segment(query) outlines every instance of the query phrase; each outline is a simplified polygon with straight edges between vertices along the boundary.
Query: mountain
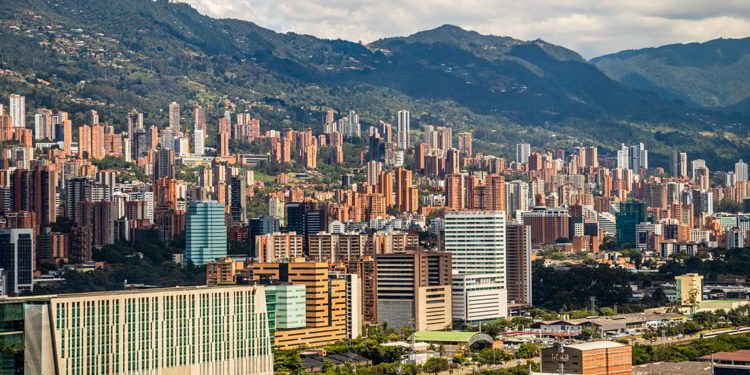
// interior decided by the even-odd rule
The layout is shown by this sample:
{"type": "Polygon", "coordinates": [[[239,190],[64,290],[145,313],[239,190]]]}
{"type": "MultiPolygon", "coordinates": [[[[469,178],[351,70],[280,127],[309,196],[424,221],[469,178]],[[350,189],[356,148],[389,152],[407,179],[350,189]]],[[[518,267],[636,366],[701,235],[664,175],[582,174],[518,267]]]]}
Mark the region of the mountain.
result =
{"type": "Polygon", "coordinates": [[[591,61],[610,77],[634,89],[647,90],[669,99],[680,100],[694,106],[741,111],[750,115],[750,38],[742,39],[718,39],[702,43],[676,44],[659,47],[624,51],[595,58],[591,61]]]}
{"type": "Polygon", "coordinates": [[[161,0],[19,0],[0,3],[0,96],[15,92],[25,94],[32,106],[68,109],[81,124],[84,110],[97,108],[102,118],[124,128],[126,111],[134,107],[146,113],[148,123],[164,124],[166,104],[174,100],[188,107],[199,104],[208,108],[209,115],[217,116],[230,106],[262,118],[264,128],[320,126],[321,112],[328,108],[358,111],[365,125],[391,120],[398,109],[411,109],[413,125],[436,124],[474,131],[478,151],[512,153],[514,143],[527,140],[537,147],[567,147],[584,144],[599,145],[603,154],[612,153],[623,142],[645,141],[655,160],[664,160],[673,147],[699,155],[717,167],[730,164],[748,144],[741,129],[743,120],[668,101],[651,92],[635,90],[610,78],[574,51],[539,40],[531,41],[482,34],[447,25],[405,37],[382,39],[367,45],[341,40],[328,40],[292,33],[277,33],[249,22],[203,16],[188,5],[161,0]]]}

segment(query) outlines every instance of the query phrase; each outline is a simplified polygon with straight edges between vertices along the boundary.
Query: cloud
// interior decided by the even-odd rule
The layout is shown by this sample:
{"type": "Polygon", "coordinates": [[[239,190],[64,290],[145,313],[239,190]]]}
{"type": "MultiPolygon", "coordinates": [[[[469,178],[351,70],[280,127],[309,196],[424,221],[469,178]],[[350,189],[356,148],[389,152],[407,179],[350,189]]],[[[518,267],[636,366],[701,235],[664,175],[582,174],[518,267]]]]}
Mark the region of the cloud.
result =
{"type": "Polygon", "coordinates": [[[684,42],[704,41],[721,37],[733,38],[750,36],[750,0],[613,0],[607,1],[583,0],[181,0],[192,5],[202,13],[215,17],[247,20],[276,31],[309,34],[325,38],[368,42],[385,37],[409,35],[418,31],[433,28],[443,24],[452,24],[487,34],[509,36],[521,39],[542,39],[576,50],[588,58],[621,50],[684,42]]]}

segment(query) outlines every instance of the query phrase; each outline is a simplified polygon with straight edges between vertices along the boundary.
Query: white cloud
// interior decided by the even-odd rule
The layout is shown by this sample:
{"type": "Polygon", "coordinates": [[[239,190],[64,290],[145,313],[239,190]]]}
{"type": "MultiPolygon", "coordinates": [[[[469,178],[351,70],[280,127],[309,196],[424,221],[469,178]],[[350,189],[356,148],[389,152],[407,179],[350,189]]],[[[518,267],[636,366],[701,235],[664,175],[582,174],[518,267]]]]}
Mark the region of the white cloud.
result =
{"type": "Polygon", "coordinates": [[[704,41],[721,37],[750,37],[750,1],[746,0],[556,0],[222,0],[182,0],[204,13],[214,17],[243,19],[277,31],[310,34],[320,37],[370,42],[378,38],[407,35],[444,24],[452,24],[487,34],[509,36],[522,39],[542,39],[574,49],[587,57],[629,49],[683,42],[704,41]]]}

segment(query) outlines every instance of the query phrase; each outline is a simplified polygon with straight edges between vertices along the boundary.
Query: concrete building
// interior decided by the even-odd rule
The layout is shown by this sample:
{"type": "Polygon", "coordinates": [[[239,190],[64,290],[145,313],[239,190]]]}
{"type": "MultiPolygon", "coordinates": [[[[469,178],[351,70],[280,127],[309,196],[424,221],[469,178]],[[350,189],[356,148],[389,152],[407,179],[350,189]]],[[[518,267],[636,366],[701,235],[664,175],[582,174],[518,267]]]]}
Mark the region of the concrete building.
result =
{"type": "Polygon", "coordinates": [[[1,331],[6,343],[18,343],[22,351],[0,353],[4,363],[12,363],[12,373],[42,374],[273,374],[273,362],[267,309],[264,288],[259,286],[227,286],[223,287],[185,287],[11,298],[0,302],[4,323],[1,331]]]}
{"type": "Polygon", "coordinates": [[[224,212],[224,205],[215,201],[191,201],[188,210],[186,226],[186,245],[184,261],[186,265],[191,263],[197,266],[203,265],[209,262],[227,255],[227,233],[224,212]]]}
{"type": "Polygon", "coordinates": [[[394,328],[414,325],[417,331],[424,330],[440,330],[451,327],[452,315],[451,288],[451,254],[443,252],[419,251],[411,251],[403,253],[381,254],[375,256],[377,281],[377,318],[379,323],[385,323],[394,328]]]}
{"type": "MultiPolygon", "coordinates": [[[[564,364],[564,374],[624,375],[631,375],[633,371],[632,366],[632,348],[628,345],[610,341],[596,341],[564,346],[564,354],[567,355],[567,360],[564,364]]],[[[556,358],[559,348],[555,347],[542,349],[541,360],[541,373],[559,373],[559,364],[556,358]]]]}
{"type": "Polygon", "coordinates": [[[457,275],[466,275],[454,283],[453,296],[457,298],[454,302],[453,311],[460,314],[455,320],[474,321],[473,317],[483,320],[495,319],[507,316],[507,307],[506,272],[507,268],[505,228],[505,211],[458,211],[445,213],[444,250],[452,254],[453,260],[452,272],[457,275]],[[471,314],[471,306],[477,310],[476,314],[471,314]],[[486,302],[481,308],[477,305],[482,301],[486,302]],[[487,280],[489,276],[494,276],[494,281],[487,280]],[[488,311],[495,308],[494,314],[488,311]]]}
{"type": "Polygon", "coordinates": [[[531,239],[533,244],[541,246],[554,244],[560,238],[569,238],[569,219],[570,215],[566,209],[559,208],[534,207],[531,211],[523,212],[521,216],[524,224],[530,226],[531,230],[531,239]]]}
{"type": "Polygon", "coordinates": [[[324,262],[306,262],[302,259],[295,259],[289,262],[279,263],[256,263],[252,265],[251,279],[257,281],[278,281],[295,285],[305,285],[305,302],[306,324],[304,328],[286,329],[276,329],[274,336],[274,346],[282,350],[292,349],[301,346],[317,348],[333,344],[338,341],[347,338],[347,282],[343,279],[331,278],[329,273],[328,264],[324,262]]]}
{"type": "Polygon", "coordinates": [[[506,283],[508,304],[513,305],[523,305],[530,306],[532,303],[532,281],[531,276],[532,272],[531,257],[531,230],[529,226],[515,222],[506,223],[506,283]]]}
{"type": "Polygon", "coordinates": [[[452,276],[453,289],[452,287],[452,312],[454,321],[460,323],[469,323],[473,324],[478,322],[495,320],[500,316],[508,316],[508,302],[507,292],[497,280],[496,274],[456,274],[452,276]]]}

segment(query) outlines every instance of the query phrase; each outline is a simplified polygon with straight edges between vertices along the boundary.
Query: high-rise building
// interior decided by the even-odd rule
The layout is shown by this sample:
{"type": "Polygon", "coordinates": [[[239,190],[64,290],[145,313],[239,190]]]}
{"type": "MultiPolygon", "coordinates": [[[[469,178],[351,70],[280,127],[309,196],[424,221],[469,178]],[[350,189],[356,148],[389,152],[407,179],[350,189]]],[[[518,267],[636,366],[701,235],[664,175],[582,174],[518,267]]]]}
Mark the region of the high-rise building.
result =
{"type": "Polygon", "coordinates": [[[670,174],[674,177],[683,178],[688,177],[687,164],[687,153],[683,152],[672,151],[670,157],[670,174]]]}
{"type": "Polygon", "coordinates": [[[347,282],[343,279],[331,277],[327,262],[306,262],[302,260],[291,260],[285,262],[263,263],[254,263],[252,267],[252,279],[259,282],[276,280],[294,285],[305,285],[305,301],[306,323],[305,327],[285,330],[277,327],[274,336],[274,346],[282,350],[287,350],[302,346],[317,348],[333,344],[340,340],[347,338],[347,282]]]}
{"type": "Polygon", "coordinates": [[[153,172],[153,179],[154,181],[158,180],[162,178],[175,178],[176,173],[175,168],[176,164],[174,150],[161,148],[157,151],[156,156],[154,159],[153,172]]]}
{"type": "Polygon", "coordinates": [[[207,123],[206,114],[204,108],[200,106],[196,106],[193,111],[194,126],[193,131],[201,130],[204,134],[207,130],[207,123]]]}
{"type": "Polygon", "coordinates": [[[507,263],[506,254],[505,211],[452,211],[445,214],[444,225],[444,250],[452,255],[452,272],[456,275],[465,275],[453,281],[453,312],[459,315],[453,319],[471,321],[493,319],[507,316],[507,300],[506,277],[507,263]]]}
{"type": "Polygon", "coordinates": [[[229,181],[230,193],[231,195],[229,200],[230,204],[230,213],[233,221],[240,223],[244,223],[246,219],[247,203],[247,179],[239,176],[232,176],[229,181]]]}
{"type": "Polygon", "coordinates": [[[448,210],[461,210],[465,208],[465,193],[464,176],[460,174],[452,174],[445,177],[445,205],[448,210]]]}
{"type": "Polygon", "coordinates": [[[418,251],[410,251],[403,253],[380,254],[375,256],[377,281],[377,318],[380,323],[386,322],[391,327],[414,327],[417,331],[424,330],[442,330],[451,327],[452,319],[451,284],[451,254],[444,252],[418,251]]]}
{"type": "Polygon", "coordinates": [[[566,209],[556,208],[535,207],[530,211],[521,213],[523,223],[531,227],[531,242],[536,245],[550,245],[555,243],[560,238],[569,238],[569,219],[570,215],[566,209]]]}
{"type": "Polygon", "coordinates": [[[35,267],[35,237],[33,228],[24,228],[22,229],[0,229],[0,268],[4,269],[5,281],[5,291],[12,294],[18,294],[24,291],[33,291],[33,274],[35,267]]]}
{"type": "Polygon", "coordinates": [[[634,246],[637,242],[636,233],[636,226],[641,223],[646,222],[647,218],[646,211],[646,205],[644,201],[631,200],[619,203],[619,210],[616,214],[616,225],[617,241],[620,246],[625,246],[630,245],[634,246]]]}
{"type": "Polygon", "coordinates": [[[406,149],[410,147],[410,112],[406,110],[400,110],[397,114],[397,146],[402,149],[406,149]]]}
{"type": "Polygon", "coordinates": [[[194,150],[194,156],[203,156],[205,152],[205,134],[203,129],[195,129],[193,134],[194,150]]]}
{"type": "Polygon", "coordinates": [[[735,175],[736,181],[747,181],[748,179],[748,164],[744,162],[741,158],[735,165],[735,175]]]}
{"type": "Polygon", "coordinates": [[[143,374],[159,374],[186,373],[210,375],[215,374],[273,374],[273,357],[264,287],[258,286],[236,286],[206,287],[205,286],[54,295],[4,301],[0,306],[14,330],[6,334],[5,339],[20,343],[21,350],[4,356],[4,363],[11,366],[10,372],[32,374],[143,374]]]}
{"type": "Polygon", "coordinates": [[[516,145],[516,163],[520,164],[524,164],[527,163],[528,159],[531,154],[531,148],[530,144],[526,143],[520,143],[516,145]]]}
{"type": "Polygon", "coordinates": [[[498,274],[498,279],[505,285],[506,259],[505,222],[505,213],[501,211],[457,211],[445,213],[445,219],[444,250],[453,254],[453,270],[459,273],[487,273],[498,274]]]}
{"type": "Polygon", "coordinates": [[[529,226],[515,222],[510,222],[506,224],[506,282],[508,303],[511,305],[525,305],[529,306],[532,304],[531,253],[531,229],[529,226]]]}
{"type": "Polygon", "coordinates": [[[181,131],[180,127],[181,127],[180,105],[175,102],[169,103],[168,112],[169,120],[168,127],[172,129],[175,133],[179,133],[181,131]]]}
{"type": "Polygon", "coordinates": [[[21,95],[14,94],[10,96],[9,103],[9,113],[12,118],[13,128],[25,128],[26,122],[26,116],[25,97],[21,95]]]}
{"type": "Polygon", "coordinates": [[[646,150],[643,142],[636,145],[630,146],[629,151],[629,155],[630,159],[629,164],[629,169],[637,172],[641,169],[649,169],[648,158],[648,150],[646,150]]]}
{"type": "Polygon", "coordinates": [[[465,155],[469,156],[473,156],[473,136],[471,132],[462,132],[458,134],[458,150],[465,155]]]}
{"type": "Polygon", "coordinates": [[[227,233],[224,214],[224,205],[214,201],[191,201],[188,207],[186,226],[186,246],[184,260],[186,265],[191,263],[197,266],[203,265],[218,258],[227,256],[227,233]]]}

